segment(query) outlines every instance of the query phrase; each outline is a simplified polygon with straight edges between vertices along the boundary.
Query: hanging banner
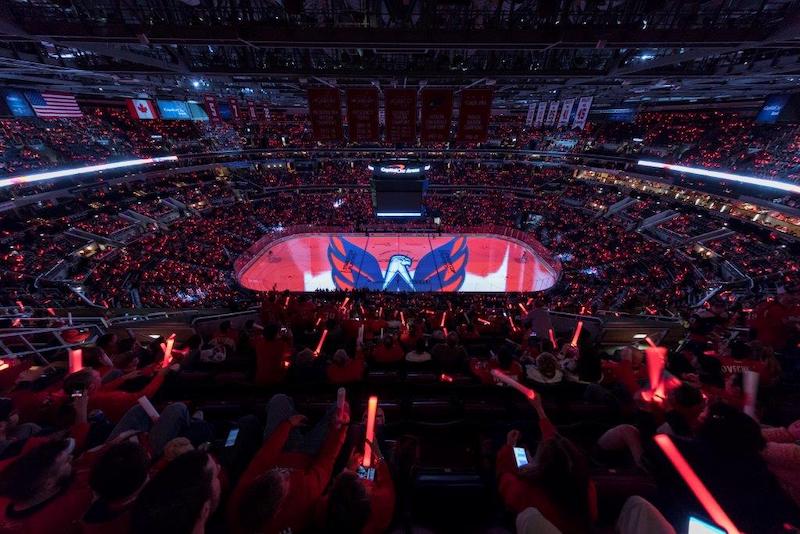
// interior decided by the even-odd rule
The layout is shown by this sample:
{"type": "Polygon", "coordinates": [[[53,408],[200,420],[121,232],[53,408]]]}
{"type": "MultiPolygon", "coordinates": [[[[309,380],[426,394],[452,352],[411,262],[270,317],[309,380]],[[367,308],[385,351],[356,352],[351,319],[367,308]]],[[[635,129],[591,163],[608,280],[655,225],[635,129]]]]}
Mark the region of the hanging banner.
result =
{"type": "Polygon", "coordinates": [[[420,137],[422,142],[442,143],[449,141],[452,117],[453,97],[453,92],[449,89],[423,89],[421,98],[422,102],[420,126],[420,137]]]}
{"type": "Polygon", "coordinates": [[[550,102],[548,107],[547,114],[544,124],[545,126],[549,127],[553,126],[556,120],[559,102],[557,101],[550,102]]]}
{"type": "Polygon", "coordinates": [[[458,142],[477,143],[485,142],[487,138],[492,105],[493,93],[493,89],[464,89],[461,93],[457,138],[458,142]]]}
{"type": "Polygon", "coordinates": [[[536,113],[537,103],[532,101],[529,105],[526,117],[525,124],[525,128],[530,128],[533,124],[536,113]]]}
{"type": "Polygon", "coordinates": [[[204,102],[209,118],[211,122],[220,122],[221,120],[220,111],[216,99],[214,95],[204,95],[204,102]]]}
{"type": "Polygon", "coordinates": [[[385,103],[386,127],[386,141],[392,143],[414,143],[416,136],[417,108],[417,89],[387,89],[384,91],[385,103]]]}
{"type": "Polygon", "coordinates": [[[342,140],[343,134],[341,108],[341,97],[339,89],[332,87],[314,87],[308,89],[307,94],[310,119],[314,140],[321,142],[333,142],[342,140]]]}
{"type": "Polygon", "coordinates": [[[247,103],[250,119],[254,121],[257,120],[257,115],[255,102],[248,100],[247,103]]]}
{"type": "Polygon", "coordinates": [[[230,98],[229,100],[229,104],[231,112],[232,119],[237,121],[240,117],[239,112],[239,108],[237,100],[234,98],[230,98]]]}
{"type": "Polygon", "coordinates": [[[152,120],[157,118],[156,106],[149,99],[128,99],[127,105],[132,117],[141,120],[152,120]]]}
{"type": "Polygon", "coordinates": [[[592,95],[588,97],[582,97],[579,99],[575,117],[573,121],[572,128],[583,129],[587,120],[588,116],[591,106],[593,98],[592,95]]]}
{"type": "Polygon", "coordinates": [[[378,113],[379,103],[379,94],[377,88],[373,87],[366,88],[351,88],[346,91],[348,129],[350,142],[366,142],[379,140],[380,130],[378,113]]]}
{"type": "Polygon", "coordinates": [[[559,115],[558,124],[557,123],[558,128],[562,128],[568,124],[574,103],[574,99],[567,99],[563,101],[561,111],[559,115]]]}
{"type": "Polygon", "coordinates": [[[543,124],[546,114],[547,106],[547,102],[539,102],[534,123],[534,128],[542,128],[543,124]]]}

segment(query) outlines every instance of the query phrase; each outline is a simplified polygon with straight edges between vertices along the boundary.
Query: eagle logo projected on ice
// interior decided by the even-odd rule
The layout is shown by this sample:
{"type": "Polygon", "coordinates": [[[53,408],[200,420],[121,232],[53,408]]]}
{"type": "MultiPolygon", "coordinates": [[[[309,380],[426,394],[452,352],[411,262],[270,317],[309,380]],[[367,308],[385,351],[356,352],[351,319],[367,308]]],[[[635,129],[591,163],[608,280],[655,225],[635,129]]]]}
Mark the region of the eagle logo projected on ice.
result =
{"type": "Polygon", "coordinates": [[[367,289],[379,291],[394,291],[427,292],[440,291],[449,292],[458,291],[465,279],[469,252],[466,237],[455,237],[443,245],[426,253],[414,266],[414,259],[404,254],[393,254],[388,260],[384,270],[373,254],[342,237],[336,236],[330,238],[327,255],[330,263],[333,281],[337,289],[367,289]]]}

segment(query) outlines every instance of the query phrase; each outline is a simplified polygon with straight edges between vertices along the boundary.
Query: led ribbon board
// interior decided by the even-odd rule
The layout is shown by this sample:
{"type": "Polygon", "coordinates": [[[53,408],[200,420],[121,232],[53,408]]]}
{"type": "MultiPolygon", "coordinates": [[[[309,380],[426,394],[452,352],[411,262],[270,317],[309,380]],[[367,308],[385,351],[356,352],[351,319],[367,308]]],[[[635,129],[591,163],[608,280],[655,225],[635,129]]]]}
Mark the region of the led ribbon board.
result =
{"type": "Polygon", "coordinates": [[[33,174],[23,175],[13,177],[0,180],[0,188],[15,185],[19,185],[32,183],[59,178],[83,175],[109,170],[113,170],[169,161],[177,161],[177,156],[165,156],[160,157],[128,160],[69,169],[64,169],[33,174]]]}
{"type": "Polygon", "coordinates": [[[636,163],[640,166],[669,170],[671,171],[726,180],[793,193],[800,194],[800,186],[789,183],[761,178],[751,177],[713,170],[677,165],[645,160],[640,160],[636,163]]]}

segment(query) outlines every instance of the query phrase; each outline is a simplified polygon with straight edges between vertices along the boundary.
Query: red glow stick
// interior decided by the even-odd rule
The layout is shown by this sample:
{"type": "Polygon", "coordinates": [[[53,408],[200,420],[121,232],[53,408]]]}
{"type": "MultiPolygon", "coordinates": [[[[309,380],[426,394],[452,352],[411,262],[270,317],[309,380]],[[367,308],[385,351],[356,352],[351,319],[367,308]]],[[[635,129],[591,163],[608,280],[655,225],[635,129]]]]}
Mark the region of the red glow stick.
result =
{"type": "Polygon", "coordinates": [[[578,321],[573,337],[571,341],[571,346],[576,347],[583,327],[583,321],[578,321]]]}
{"type": "Polygon", "coordinates": [[[512,317],[510,315],[508,318],[512,331],[516,333],[517,329],[514,322],[512,317]]]}
{"type": "Polygon", "coordinates": [[[51,316],[55,316],[56,314],[53,308],[48,306],[47,311],[51,316]]]}
{"type": "Polygon", "coordinates": [[[529,399],[534,399],[536,395],[532,389],[526,387],[511,377],[504,373],[498,369],[492,369],[491,374],[497,379],[509,386],[515,389],[524,395],[529,399]]]}
{"type": "Polygon", "coordinates": [[[378,398],[375,396],[370,396],[368,402],[368,408],[365,439],[363,463],[363,467],[368,468],[371,466],[372,458],[372,445],[374,441],[375,429],[375,421],[377,412],[378,398]]]}
{"type": "Polygon", "coordinates": [[[657,347],[657,346],[652,340],[649,336],[644,338],[646,339],[645,340],[650,347],[653,348],[657,347]]]}
{"type": "Polygon", "coordinates": [[[284,303],[284,308],[287,308],[290,300],[290,296],[287,296],[284,303]]]}
{"type": "Polygon", "coordinates": [[[4,362],[2,363],[0,363],[0,371],[8,369],[10,366],[8,363],[4,362]]]}
{"type": "Polygon", "coordinates": [[[444,373],[440,375],[440,381],[442,382],[451,383],[454,381],[453,377],[452,377],[444,373]]]}
{"type": "Polygon", "coordinates": [[[526,305],[529,306],[530,306],[534,299],[532,298],[534,297],[530,297],[527,301],[526,305]]]}
{"type": "Polygon", "coordinates": [[[162,363],[162,368],[165,368],[169,366],[172,360],[172,353],[176,335],[177,334],[173,333],[166,339],[166,343],[162,343],[161,347],[164,352],[164,357],[162,363]]]}
{"type": "Polygon", "coordinates": [[[316,322],[315,325],[315,326],[319,326],[320,322],[321,324],[322,318],[323,317],[319,317],[316,322]]]}
{"type": "Polygon", "coordinates": [[[285,368],[289,368],[290,366],[290,361],[286,360],[284,360],[283,363],[283,367],[285,368]]]}
{"type": "Polygon", "coordinates": [[[448,331],[446,327],[444,327],[443,330],[444,335],[447,336],[448,336],[448,331]]]}
{"type": "Polygon", "coordinates": [[[557,344],[555,336],[554,331],[551,327],[548,331],[550,340],[552,345],[554,349],[557,348],[557,344]]]}
{"type": "Polygon", "coordinates": [[[524,305],[522,303],[518,303],[518,305],[523,314],[527,315],[528,312],[524,305]]]}
{"type": "Polygon", "coordinates": [[[446,320],[447,312],[443,312],[442,318],[440,323],[440,327],[444,328],[446,320]]]}
{"type": "Polygon", "coordinates": [[[490,321],[486,320],[482,318],[478,318],[478,321],[483,324],[485,325],[489,325],[491,324],[490,321]]]}
{"type": "Polygon", "coordinates": [[[400,313],[401,323],[404,327],[406,324],[404,316],[404,313],[401,311],[400,313]]]}
{"type": "Polygon", "coordinates": [[[80,371],[83,367],[82,362],[82,349],[78,348],[79,349],[69,349],[69,374],[80,371]]]}
{"type": "MultiPolygon", "coordinates": [[[[650,381],[650,392],[653,396],[653,400],[657,400],[656,394],[661,387],[663,372],[665,366],[667,350],[665,347],[649,347],[645,349],[647,359],[648,377],[650,381]]],[[[661,391],[662,395],[660,401],[663,401],[663,391],[661,391]]]]}
{"type": "Polygon", "coordinates": [[[24,312],[24,304],[19,300],[17,300],[16,303],[20,311],[24,312]]]}
{"type": "Polygon", "coordinates": [[[346,307],[350,299],[350,297],[346,297],[340,307],[343,309],[346,307]]]}
{"type": "Polygon", "coordinates": [[[378,318],[382,318],[383,314],[383,307],[380,307],[378,314],[378,318]]]}
{"type": "Polygon", "coordinates": [[[694,494],[713,521],[725,529],[728,534],[741,534],[739,531],[685,459],[669,436],[665,434],[658,434],[653,438],[694,494]]]}
{"type": "Polygon", "coordinates": [[[324,329],[322,333],[321,337],[316,348],[315,353],[314,351],[315,357],[319,355],[321,350],[324,342],[328,334],[328,330],[324,329]]]}

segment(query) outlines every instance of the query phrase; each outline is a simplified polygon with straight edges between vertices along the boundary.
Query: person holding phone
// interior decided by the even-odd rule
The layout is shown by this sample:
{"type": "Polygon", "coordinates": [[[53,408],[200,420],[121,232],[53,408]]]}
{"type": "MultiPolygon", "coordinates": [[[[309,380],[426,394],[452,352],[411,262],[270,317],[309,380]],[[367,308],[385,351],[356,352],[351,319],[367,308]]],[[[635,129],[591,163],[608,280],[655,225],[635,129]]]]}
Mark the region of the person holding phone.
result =
{"type": "Polygon", "coordinates": [[[573,443],[559,435],[547,416],[542,405],[541,396],[537,394],[530,402],[539,416],[539,426],[542,437],[533,455],[518,445],[522,434],[517,430],[511,430],[508,434],[506,444],[498,451],[496,467],[500,495],[506,507],[517,514],[530,507],[536,508],[564,534],[586,532],[596,517],[596,493],[588,475],[588,461],[573,443]]]}

